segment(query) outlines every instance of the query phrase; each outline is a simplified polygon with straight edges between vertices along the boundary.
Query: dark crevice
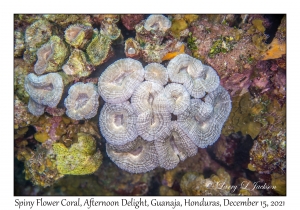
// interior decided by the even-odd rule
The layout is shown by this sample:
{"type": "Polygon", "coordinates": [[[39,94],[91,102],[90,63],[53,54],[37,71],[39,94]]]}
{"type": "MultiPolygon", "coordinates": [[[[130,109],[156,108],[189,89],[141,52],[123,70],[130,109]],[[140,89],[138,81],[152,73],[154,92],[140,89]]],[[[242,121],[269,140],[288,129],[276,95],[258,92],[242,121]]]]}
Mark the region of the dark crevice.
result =
{"type": "Polygon", "coordinates": [[[267,14],[263,16],[270,22],[270,25],[266,28],[265,33],[268,37],[266,41],[265,42],[266,44],[270,44],[275,36],[275,35],[280,24],[282,19],[284,16],[284,14],[267,14]]]}

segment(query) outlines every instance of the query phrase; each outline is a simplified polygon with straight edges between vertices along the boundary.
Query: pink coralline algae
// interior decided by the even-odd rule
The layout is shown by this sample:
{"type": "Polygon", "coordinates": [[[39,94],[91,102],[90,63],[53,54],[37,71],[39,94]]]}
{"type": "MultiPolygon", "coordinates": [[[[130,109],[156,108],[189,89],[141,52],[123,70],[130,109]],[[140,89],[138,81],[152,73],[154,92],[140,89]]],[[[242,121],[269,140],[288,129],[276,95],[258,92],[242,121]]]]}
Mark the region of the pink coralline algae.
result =
{"type": "Polygon", "coordinates": [[[135,25],[142,21],[144,19],[144,15],[140,14],[129,14],[127,15],[121,15],[121,20],[124,26],[129,30],[134,30],[135,25]]]}

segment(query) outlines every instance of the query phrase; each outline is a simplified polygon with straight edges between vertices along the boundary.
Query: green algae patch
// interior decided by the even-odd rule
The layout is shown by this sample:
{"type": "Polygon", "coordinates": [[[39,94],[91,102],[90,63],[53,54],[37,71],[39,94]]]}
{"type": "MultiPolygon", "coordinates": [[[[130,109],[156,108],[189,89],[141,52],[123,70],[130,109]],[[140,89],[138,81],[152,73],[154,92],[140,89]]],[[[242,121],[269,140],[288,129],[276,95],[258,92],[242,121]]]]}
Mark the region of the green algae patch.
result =
{"type": "Polygon", "coordinates": [[[34,138],[38,141],[42,143],[48,140],[49,138],[48,134],[46,132],[42,132],[40,133],[36,133],[34,134],[34,138]]]}
{"type": "Polygon", "coordinates": [[[210,50],[208,54],[209,58],[214,58],[215,56],[216,55],[220,53],[224,53],[224,54],[232,50],[234,46],[234,38],[230,36],[221,36],[221,37],[214,41],[210,50]]]}
{"type": "Polygon", "coordinates": [[[252,22],[253,26],[259,31],[263,33],[264,33],[265,29],[265,27],[263,25],[263,21],[260,19],[254,19],[252,22]]]}
{"type": "Polygon", "coordinates": [[[97,66],[105,62],[106,59],[108,59],[111,46],[112,42],[108,37],[101,35],[97,35],[97,36],[93,38],[93,39],[88,46],[86,50],[86,51],[91,63],[96,66],[97,66]]]}
{"type": "Polygon", "coordinates": [[[96,150],[96,141],[91,135],[83,133],[78,133],[78,142],[73,144],[69,149],[62,143],[54,143],[53,146],[54,153],[56,154],[56,162],[58,170],[61,174],[77,175],[81,175],[90,174],[94,172],[98,169],[102,162],[102,156],[100,152],[96,150]]]}
{"type": "Polygon", "coordinates": [[[247,125],[243,127],[245,129],[242,129],[242,133],[248,134],[253,138],[251,139],[255,139],[259,134],[261,130],[261,126],[262,127],[260,123],[256,122],[250,122],[248,123],[247,124],[247,125]]]}
{"type": "Polygon", "coordinates": [[[271,176],[271,185],[275,187],[277,187],[273,189],[280,195],[286,195],[286,176],[283,174],[273,173],[271,176]]]}
{"type": "Polygon", "coordinates": [[[180,32],[184,30],[188,27],[188,25],[184,19],[176,19],[172,21],[172,25],[170,29],[172,34],[173,35],[177,38],[181,37],[180,36],[180,32]]]}

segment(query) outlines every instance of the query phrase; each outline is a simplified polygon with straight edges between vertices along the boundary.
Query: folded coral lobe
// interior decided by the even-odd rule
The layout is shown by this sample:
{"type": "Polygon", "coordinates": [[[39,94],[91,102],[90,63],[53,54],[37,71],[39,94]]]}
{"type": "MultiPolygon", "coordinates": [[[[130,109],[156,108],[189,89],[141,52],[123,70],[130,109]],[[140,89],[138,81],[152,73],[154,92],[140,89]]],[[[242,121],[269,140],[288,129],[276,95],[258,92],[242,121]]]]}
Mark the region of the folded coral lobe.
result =
{"type": "Polygon", "coordinates": [[[64,86],[63,85],[62,77],[57,73],[50,73],[45,75],[39,76],[37,76],[33,73],[29,73],[25,79],[25,83],[24,85],[25,89],[33,100],[37,103],[43,105],[45,105],[51,107],[56,107],[60,100],[62,95],[64,86]]]}
{"type": "Polygon", "coordinates": [[[49,41],[45,44],[37,51],[37,55],[38,59],[34,67],[34,71],[38,74],[42,74],[46,72],[54,72],[58,71],[65,61],[69,54],[68,49],[64,43],[62,39],[61,39],[57,36],[52,36],[49,41]]]}
{"type": "Polygon", "coordinates": [[[101,111],[99,119],[99,123],[101,132],[105,138],[107,142],[116,145],[123,145],[137,138],[138,134],[136,128],[136,115],[131,104],[127,101],[122,103],[116,104],[105,103],[101,111]]]}
{"type": "Polygon", "coordinates": [[[155,82],[162,85],[166,85],[168,81],[168,76],[167,69],[162,65],[158,63],[151,63],[146,66],[145,67],[145,80],[153,82],[155,82]]]}
{"type": "Polygon", "coordinates": [[[124,58],[126,59],[121,59],[108,66],[106,70],[102,74],[99,79],[98,86],[99,92],[101,96],[106,102],[111,103],[120,103],[125,101],[129,99],[133,93],[136,88],[144,79],[144,69],[142,65],[139,61],[129,58],[124,58]]]}
{"type": "Polygon", "coordinates": [[[70,118],[78,120],[87,119],[94,117],[97,113],[99,105],[99,95],[96,87],[93,83],[89,83],[85,84],[81,82],[79,82],[71,86],[71,87],[68,92],[69,96],[65,99],[64,103],[67,109],[66,113],[70,118]]]}
{"type": "Polygon", "coordinates": [[[106,145],[106,150],[108,155],[115,164],[122,169],[127,171],[131,173],[144,173],[154,169],[158,166],[158,158],[154,144],[154,142],[148,142],[144,140],[140,137],[139,137],[133,141],[121,146],[109,144],[108,142],[106,145]]]}
{"type": "Polygon", "coordinates": [[[162,15],[150,15],[146,20],[144,26],[144,28],[148,31],[154,30],[159,30],[164,32],[168,30],[171,26],[172,23],[171,22],[168,18],[162,15]]]}
{"type": "Polygon", "coordinates": [[[192,99],[191,104],[188,110],[184,113],[178,116],[178,120],[179,126],[185,130],[188,135],[198,147],[204,148],[214,143],[220,136],[223,125],[227,119],[231,110],[231,102],[229,93],[220,85],[217,89],[211,92],[204,98],[205,103],[200,99],[192,99]]]}

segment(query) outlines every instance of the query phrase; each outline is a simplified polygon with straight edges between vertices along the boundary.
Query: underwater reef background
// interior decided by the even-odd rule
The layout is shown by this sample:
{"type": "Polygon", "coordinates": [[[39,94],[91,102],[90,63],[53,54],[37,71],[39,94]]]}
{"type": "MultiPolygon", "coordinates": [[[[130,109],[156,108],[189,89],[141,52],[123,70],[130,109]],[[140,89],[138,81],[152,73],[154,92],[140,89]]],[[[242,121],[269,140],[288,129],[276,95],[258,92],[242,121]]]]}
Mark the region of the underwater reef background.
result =
{"type": "MultiPolygon", "coordinates": [[[[170,15],[147,15],[137,14],[119,15],[95,14],[89,15],[57,14],[44,15],[14,14],[14,195],[185,195],[286,195],[286,15],[280,14],[204,15],[188,14],[170,15]],[[217,141],[194,152],[169,170],[159,167],[144,173],[130,173],[118,167],[111,159],[107,153],[108,144],[99,128],[99,120],[101,110],[109,99],[97,92],[98,81],[106,70],[118,60],[126,58],[138,60],[143,67],[156,62],[166,69],[170,61],[180,54],[186,54],[213,68],[218,74],[222,87],[229,93],[231,100],[231,111],[217,141]],[[246,186],[234,190],[228,186],[246,186]]],[[[159,80],[165,85],[168,81],[163,76],[159,80]]],[[[123,117],[115,119],[118,123],[123,123],[123,117]]],[[[122,75],[115,80],[122,83],[122,75]]],[[[138,146],[134,152],[140,152],[138,146]]]]}

